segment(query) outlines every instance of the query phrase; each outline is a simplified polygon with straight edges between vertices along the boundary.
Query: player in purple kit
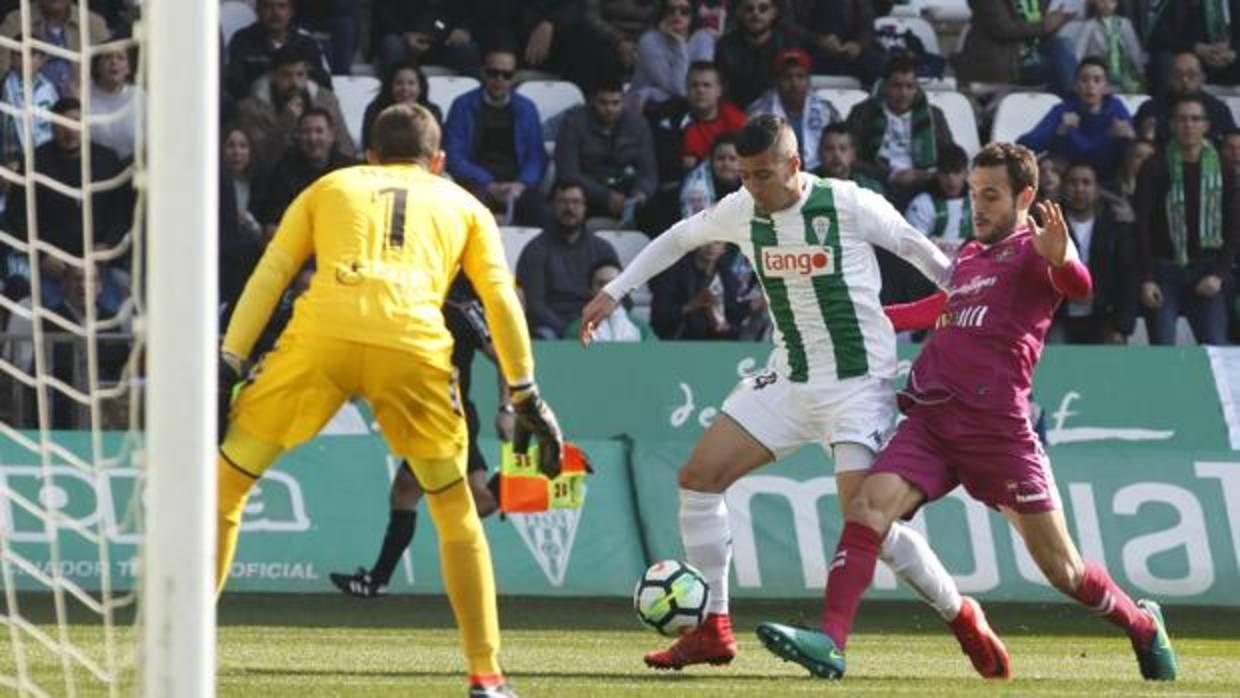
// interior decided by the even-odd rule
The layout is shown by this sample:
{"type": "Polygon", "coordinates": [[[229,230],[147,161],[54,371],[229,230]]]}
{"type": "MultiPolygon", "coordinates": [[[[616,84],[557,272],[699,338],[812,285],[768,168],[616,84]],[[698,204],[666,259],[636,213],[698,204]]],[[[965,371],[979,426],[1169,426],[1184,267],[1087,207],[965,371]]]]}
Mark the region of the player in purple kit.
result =
{"type": "Polygon", "coordinates": [[[975,157],[970,177],[975,239],[960,250],[947,292],[888,311],[897,329],[936,327],[915,362],[899,402],[907,417],[886,449],[879,456],[850,507],[835,556],[829,568],[822,632],[773,623],[761,623],[756,632],[767,649],[823,678],[842,679],[845,667],[843,651],[860,601],[874,574],[877,548],[892,523],[963,484],[969,495],[1002,512],[1019,532],[1036,564],[1053,586],[1127,631],[1144,679],[1175,680],[1178,665],[1158,604],[1151,601],[1134,602],[1099,564],[1083,560],[1068,533],[1048,460],[1028,422],[1030,383],[1055,311],[1064,298],[1085,298],[1092,292],[1089,271],[1079,260],[1058,205],[1041,202],[1036,209],[1044,228],[1031,221],[1030,210],[1037,189],[1038,169],[1034,154],[1022,146],[992,142],[975,157]]]}

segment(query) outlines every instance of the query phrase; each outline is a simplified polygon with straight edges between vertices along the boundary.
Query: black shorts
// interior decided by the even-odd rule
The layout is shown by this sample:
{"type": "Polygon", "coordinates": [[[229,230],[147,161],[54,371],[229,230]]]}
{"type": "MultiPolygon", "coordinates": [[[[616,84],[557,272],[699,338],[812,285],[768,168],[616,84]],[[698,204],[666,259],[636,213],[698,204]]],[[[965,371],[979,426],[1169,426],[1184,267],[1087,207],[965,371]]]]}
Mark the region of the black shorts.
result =
{"type": "Polygon", "coordinates": [[[463,402],[468,434],[467,452],[467,474],[476,471],[486,471],[488,466],[478,444],[480,421],[473,401],[467,399],[463,402]]]}

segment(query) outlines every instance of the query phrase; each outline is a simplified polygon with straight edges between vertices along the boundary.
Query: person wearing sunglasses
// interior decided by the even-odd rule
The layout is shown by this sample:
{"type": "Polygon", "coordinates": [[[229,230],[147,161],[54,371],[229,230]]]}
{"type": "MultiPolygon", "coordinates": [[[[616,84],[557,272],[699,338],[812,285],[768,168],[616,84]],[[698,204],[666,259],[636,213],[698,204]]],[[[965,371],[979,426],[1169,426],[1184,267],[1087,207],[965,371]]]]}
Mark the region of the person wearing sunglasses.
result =
{"type": "Polygon", "coordinates": [[[663,102],[673,97],[684,97],[686,93],[686,80],[689,67],[695,60],[710,60],[714,53],[714,37],[706,30],[693,31],[693,6],[690,0],[664,0],[661,4],[660,20],[657,27],[644,32],[638,40],[635,70],[627,97],[631,106],[640,111],[647,104],[663,102]]]}
{"type": "Polygon", "coordinates": [[[773,85],[774,77],[770,68],[779,52],[793,44],[780,22],[779,6],[772,0],[741,0],[736,9],[739,21],[735,27],[721,38],[716,46],[715,59],[726,87],[725,97],[744,109],[773,85]]]}
{"type": "Polygon", "coordinates": [[[489,50],[483,62],[481,87],[461,95],[451,104],[444,128],[444,145],[447,169],[457,183],[469,190],[501,218],[504,224],[542,227],[548,220],[547,207],[538,193],[538,185],[542,178],[547,162],[542,135],[541,120],[535,102],[513,91],[517,56],[512,48],[502,47],[489,50]]]}

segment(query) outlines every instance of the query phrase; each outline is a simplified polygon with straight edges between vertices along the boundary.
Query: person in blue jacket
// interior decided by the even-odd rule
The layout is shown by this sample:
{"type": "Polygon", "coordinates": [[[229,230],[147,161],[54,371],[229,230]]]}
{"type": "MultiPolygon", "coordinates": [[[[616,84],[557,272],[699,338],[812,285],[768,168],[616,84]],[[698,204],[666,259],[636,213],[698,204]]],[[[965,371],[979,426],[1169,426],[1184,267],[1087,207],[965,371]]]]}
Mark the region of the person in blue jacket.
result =
{"type": "Polygon", "coordinates": [[[1101,179],[1109,178],[1122,161],[1128,143],[1135,135],[1132,119],[1122,101],[1110,94],[1110,85],[1106,65],[1100,57],[1091,56],[1083,59],[1077,67],[1074,86],[1075,94],[1054,107],[1033,129],[1018,139],[1018,143],[1038,152],[1048,152],[1062,156],[1069,161],[1087,161],[1094,165],[1101,179]]]}
{"type": "Polygon", "coordinates": [[[473,193],[496,214],[502,224],[538,227],[544,227],[549,219],[546,203],[538,190],[547,162],[539,113],[533,101],[514,92],[516,57],[512,48],[492,48],[483,58],[482,87],[462,94],[453,101],[444,125],[443,145],[446,156],[446,169],[456,182],[473,193]]]}

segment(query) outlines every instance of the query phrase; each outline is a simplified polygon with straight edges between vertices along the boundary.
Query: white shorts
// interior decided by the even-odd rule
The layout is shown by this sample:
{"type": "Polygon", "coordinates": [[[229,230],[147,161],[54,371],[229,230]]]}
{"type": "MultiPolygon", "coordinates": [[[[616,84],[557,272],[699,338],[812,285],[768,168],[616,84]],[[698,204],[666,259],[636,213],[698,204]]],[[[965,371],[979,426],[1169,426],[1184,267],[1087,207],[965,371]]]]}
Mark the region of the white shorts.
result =
{"type": "Polygon", "coordinates": [[[877,453],[893,435],[898,414],[894,387],[890,381],[868,376],[862,376],[829,383],[795,383],[774,371],[767,371],[742,380],[722,405],[721,411],[728,415],[778,459],[787,456],[806,444],[819,444],[830,458],[833,445],[846,442],[859,444],[877,453]]]}

